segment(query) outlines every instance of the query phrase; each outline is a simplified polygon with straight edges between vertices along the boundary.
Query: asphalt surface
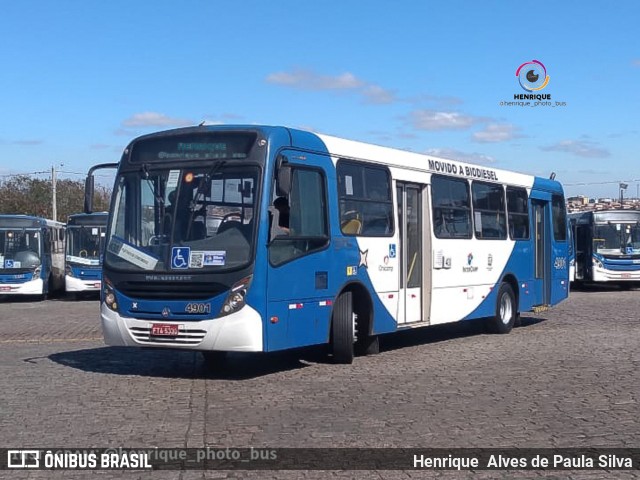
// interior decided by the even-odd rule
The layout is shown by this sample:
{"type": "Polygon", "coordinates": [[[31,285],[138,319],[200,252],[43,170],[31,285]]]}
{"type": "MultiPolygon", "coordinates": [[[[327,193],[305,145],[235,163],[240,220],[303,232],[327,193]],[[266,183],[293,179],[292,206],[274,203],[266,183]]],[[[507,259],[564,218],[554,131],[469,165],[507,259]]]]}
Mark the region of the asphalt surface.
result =
{"type": "MultiPolygon", "coordinates": [[[[112,348],[103,345],[98,316],[98,300],[0,299],[0,446],[9,448],[190,447],[278,447],[553,448],[586,447],[640,448],[639,382],[640,350],[640,292],[608,288],[573,291],[569,300],[546,313],[524,315],[522,325],[507,335],[491,335],[470,324],[416,330],[383,337],[379,355],[356,358],[352,365],[333,365],[322,349],[274,354],[232,354],[222,372],[208,371],[199,355],[188,351],[112,348]]],[[[255,478],[637,478],[639,471],[381,471],[226,471],[89,472],[88,471],[0,471],[3,478],[255,478]]]]}

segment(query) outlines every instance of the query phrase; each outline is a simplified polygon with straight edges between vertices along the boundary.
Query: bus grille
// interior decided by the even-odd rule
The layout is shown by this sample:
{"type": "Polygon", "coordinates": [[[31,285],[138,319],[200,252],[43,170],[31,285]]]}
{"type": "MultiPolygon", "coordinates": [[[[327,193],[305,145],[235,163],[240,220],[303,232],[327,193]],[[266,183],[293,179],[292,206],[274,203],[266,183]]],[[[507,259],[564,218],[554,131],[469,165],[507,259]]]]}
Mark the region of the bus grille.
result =
{"type": "Polygon", "coordinates": [[[213,283],[177,282],[164,282],[161,284],[151,282],[129,281],[124,281],[117,284],[116,288],[125,295],[130,298],[139,299],[183,300],[188,301],[209,299],[228,289],[229,288],[219,284],[213,283]]]}
{"type": "Polygon", "coordinates": [[[197,329],[192,329],[180,330],[177,336],[150,336],[151,328],[149,327],[130,327],[129,330],[133,337],[140,343],[152,344],[195,345],[199,344],[205,337],[207,332],[205,330],[197,329]]]}

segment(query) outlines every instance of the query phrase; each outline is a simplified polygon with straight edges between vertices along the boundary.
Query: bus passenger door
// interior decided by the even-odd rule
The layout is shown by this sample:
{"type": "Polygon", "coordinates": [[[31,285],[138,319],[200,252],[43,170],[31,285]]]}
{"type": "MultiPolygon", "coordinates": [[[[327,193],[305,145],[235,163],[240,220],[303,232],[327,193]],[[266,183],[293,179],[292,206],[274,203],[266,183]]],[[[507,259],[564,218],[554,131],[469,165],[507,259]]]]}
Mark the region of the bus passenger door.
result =
{"type": "Polygon", "coordinates": [[[399,286],[398,325],[428,320],[429,305],[430,301],[429,288],[425,289],[425,278],[430,279],[430,274],[425,267],[424,256],[424,245],[428,245],[428,234],[423,233],[429,229],[423,228],[423,213],[428,211],[423,204],[423,186],[407,183],[397,182],[396,187],[398,210],[399,247],[399,286]]]}
{"type": "Polygon", "coordinates": [[[549,223],[550,219],[549,209],[550,205],[548,201],[532,200],[534,243],[534,270],[535,300],[534,305],[549,305],[551,300],[551,236],[549,223]]]}

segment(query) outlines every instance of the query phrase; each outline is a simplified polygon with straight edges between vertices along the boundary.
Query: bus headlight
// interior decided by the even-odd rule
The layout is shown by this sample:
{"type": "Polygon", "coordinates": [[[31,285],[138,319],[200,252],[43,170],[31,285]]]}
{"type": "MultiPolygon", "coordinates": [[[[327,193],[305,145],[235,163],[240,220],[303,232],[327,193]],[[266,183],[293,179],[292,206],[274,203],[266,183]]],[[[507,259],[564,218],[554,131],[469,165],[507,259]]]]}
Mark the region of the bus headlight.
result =
{"type": "Polygon", "coordinates": [[[233,285],[219,312],[218,317],[222,317],[239,311],[245,304],[245,299],[247,291],[252,279],[252,276],[248,276],[233,285]]]}
{"type": "Polygon", "coordinates": [[[36,279],[40,277],[41,271],[41,266],[38,266],[34,268],[33,273],[33,278],[36,279]]]}
{"type": "Polygon", "coordinates": [[[70,265],[67,265],[65,268],[65,274],[70,277],[73,277],[73,271],[70,265]]]}
{"type": "Polygon", "coordinates": [[[593,265],[597,266],[599,268],[603,268],[603,264],[595,257],[593,257],[592,260],[593,265]]]}
{"type": "Polygon", "coordinates": [[[114,311],[118,311],[117,309],[118,305],[117,304],[115,293],[111,284],[111,283],[107,277],[103,277],[103,287],[102,296],[103,300],[107,307],[114,311]]]}

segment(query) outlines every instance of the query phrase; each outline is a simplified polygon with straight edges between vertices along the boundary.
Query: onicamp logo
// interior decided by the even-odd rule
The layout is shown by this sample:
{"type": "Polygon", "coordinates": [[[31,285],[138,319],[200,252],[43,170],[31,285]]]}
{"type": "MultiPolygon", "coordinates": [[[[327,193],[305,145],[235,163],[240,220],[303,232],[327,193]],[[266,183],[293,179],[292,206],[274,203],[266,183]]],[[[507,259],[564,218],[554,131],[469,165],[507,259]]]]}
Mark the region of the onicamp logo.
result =
{"type": "Polygon", "coordinates": [[[549,78],[545,66],[539,60],[534,60],[521,64],[516,71],[516,75],[522,88],[526,91],[532,92],[541,90],[545,88],[549,82],[549,78]]]}

